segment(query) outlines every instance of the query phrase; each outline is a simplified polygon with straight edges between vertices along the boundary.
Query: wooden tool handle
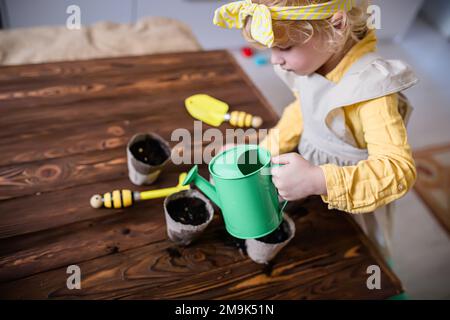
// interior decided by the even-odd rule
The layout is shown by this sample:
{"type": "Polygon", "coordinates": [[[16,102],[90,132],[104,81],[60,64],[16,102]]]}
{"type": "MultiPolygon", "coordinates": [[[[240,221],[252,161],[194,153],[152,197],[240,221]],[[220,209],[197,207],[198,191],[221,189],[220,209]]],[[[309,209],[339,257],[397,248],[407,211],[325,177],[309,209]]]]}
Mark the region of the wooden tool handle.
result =
{"type": "Polygon", "coordinates": [[[261,117],[251,115],[251,114],[241,111],[234,111],[230,113],[230,115],[229,120],[230,124],[236,127],[248,127],[259,128],[262,124],[263,121],[261,117]]]}
{"type": "Polygon", "coordinates": [[[91,197],[90,202],[91,206],[97,209],[103,206],[107,208],[113,208],[118,209],[132,206],[134,202],[133,192],[129,190],[115,190],[112,192],[108,192],[103,195],[103,197],[100,195],[95,195],[91,197]]]}

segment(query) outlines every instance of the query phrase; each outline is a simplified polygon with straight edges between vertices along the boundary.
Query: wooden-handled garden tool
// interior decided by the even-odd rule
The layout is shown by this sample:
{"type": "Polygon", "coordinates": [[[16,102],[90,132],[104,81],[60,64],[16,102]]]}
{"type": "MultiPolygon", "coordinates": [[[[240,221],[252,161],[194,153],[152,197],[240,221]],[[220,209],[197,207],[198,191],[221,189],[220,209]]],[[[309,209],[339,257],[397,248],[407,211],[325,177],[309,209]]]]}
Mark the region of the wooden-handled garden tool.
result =
{"type": "Polygon", "coordinates": [[[185,105],[187,110],[191,116],[212,126],[217,127],[221,125],[224,121],[228,121],[232,125],[236,127],[248,127],[259,128],[263,122],[261,117],[251,115],[242,111],[233,111],[228,114],[229,106],[224,102],[205,94],[197,94],[185,99],[185,105]]]}
{"type": "Polygon", "coordinates": [[[181,173],[179,177],[178,185],[174,187],[140,192],[139,191],[123,190],[115,190],[111,192],[106,193],[102,196],[97,194],[91,197],[90,203],[93,208],[102,208],[100,207],[113,208],[118,209],[132,206],[136,202],[140,201],[165,197],[179,191],[190,189],[189,185],[185,186],[181,185],[186,177],[186,173],[181,173]]]}

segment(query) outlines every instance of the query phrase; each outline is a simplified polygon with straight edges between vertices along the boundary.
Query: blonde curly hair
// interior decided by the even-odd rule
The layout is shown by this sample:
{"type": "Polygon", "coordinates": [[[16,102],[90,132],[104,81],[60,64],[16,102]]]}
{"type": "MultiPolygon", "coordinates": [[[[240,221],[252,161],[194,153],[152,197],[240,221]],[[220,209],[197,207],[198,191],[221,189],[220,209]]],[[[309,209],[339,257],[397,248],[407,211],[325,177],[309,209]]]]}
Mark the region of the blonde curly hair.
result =
{"type": "MultiPolygon", "coordinates": [[[[367,23],[369,16],[367,12],[368,5],[367,1],[362,1],[356,5],[348,12],[344,14],[343,22],[346,27],[339,29],[334,27],[331,18],[324,20],[302,20],[298,21],[286,20],[272,20],[272,25],[275,39],[274,46],[284,48],[297,44],[307,43],[315,35],[323,35],[330,51],[339,51],[351,36],[357,42],[365,37],[369,30],[367,23]]],[[[263,4],[267,6],[301,6],[324,3],[331,0],[253,0],[252,2],[258,4],[263,4]]],[[[251,43],[256,47],[263,47],[252,38],[250,30],[252,16],[247,17],[242,33],[245,39],[251,43]]]]}

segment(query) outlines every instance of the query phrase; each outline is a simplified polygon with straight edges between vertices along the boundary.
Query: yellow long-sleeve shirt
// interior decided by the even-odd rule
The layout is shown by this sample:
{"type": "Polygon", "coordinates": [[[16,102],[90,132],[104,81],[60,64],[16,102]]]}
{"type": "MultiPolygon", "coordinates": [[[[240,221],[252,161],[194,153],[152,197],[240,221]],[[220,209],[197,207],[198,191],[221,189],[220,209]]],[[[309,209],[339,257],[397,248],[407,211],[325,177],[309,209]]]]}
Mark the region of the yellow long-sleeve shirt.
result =
{"type": "MultiPolygon", "coordinates": [[[[322,196],[323,201],[328,203],[330,209],[334,208],[351,213],[363,213],[372,211],[403,196],[414,184],[416,177],[416,171],[403,120],[398,110],[398,98],[397,94],[387,96],[344,107],[345,120],[359,148],[367,148],[369,155],[368,160],[360,161],[357,165],[341,167],[333,164],[322,165],[327,187],[327,195],[322,196]]],[[[298,146],[303,129],[303,122],[299,97],[285,109],[281,118],[275,128],[279,131],[270,130],[268,135],[260,144],[271,151],[273,155],[292,151],[298,146]]],[[[335,68],[325,77],[331,81],[337,83],[353,63],[365,54],[376,50],[376,37],[374,32],[370,32],[367,36],[353,47],[335,68]]]]}

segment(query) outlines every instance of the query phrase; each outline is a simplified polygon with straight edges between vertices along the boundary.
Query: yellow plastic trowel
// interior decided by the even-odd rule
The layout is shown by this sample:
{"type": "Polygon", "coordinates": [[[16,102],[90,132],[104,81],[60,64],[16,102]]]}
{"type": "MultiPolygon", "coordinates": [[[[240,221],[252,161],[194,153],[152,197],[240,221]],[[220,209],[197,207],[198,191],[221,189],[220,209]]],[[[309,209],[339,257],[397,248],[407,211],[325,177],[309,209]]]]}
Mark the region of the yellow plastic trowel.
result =
{"type": "Polygon", "coordinates": [[[228,114],[229,105],[224,102],[205,94],[197,94],[187,98],[185,101],[185,105],[187,110],[191,116],[212,126],[217,127],[221,125],[224,121],[228,121],[232,125],[236,127],[251,127],[256,128],[260,127],[263,121],[261,117],[255,116],[242,111],[233,111],[228,114]]]}
{"type": "Polygon", "coordinates": [[[136,202],[146,200],[159,198],[168,196],[176,192],[190,189],[190,185],[183,186],[182,184],[186,177],[187,173],[183,173],[179,175],[178,185],[174,187],[167,188],[147,191],[142,192],[127,190],[115,190],[112,192],[105,193],[103,196],[97,194],[91,197],[90,202],[91,206],[96,209],[101,207],[112,208],[118,209],[132,206],[136,202]]]}

